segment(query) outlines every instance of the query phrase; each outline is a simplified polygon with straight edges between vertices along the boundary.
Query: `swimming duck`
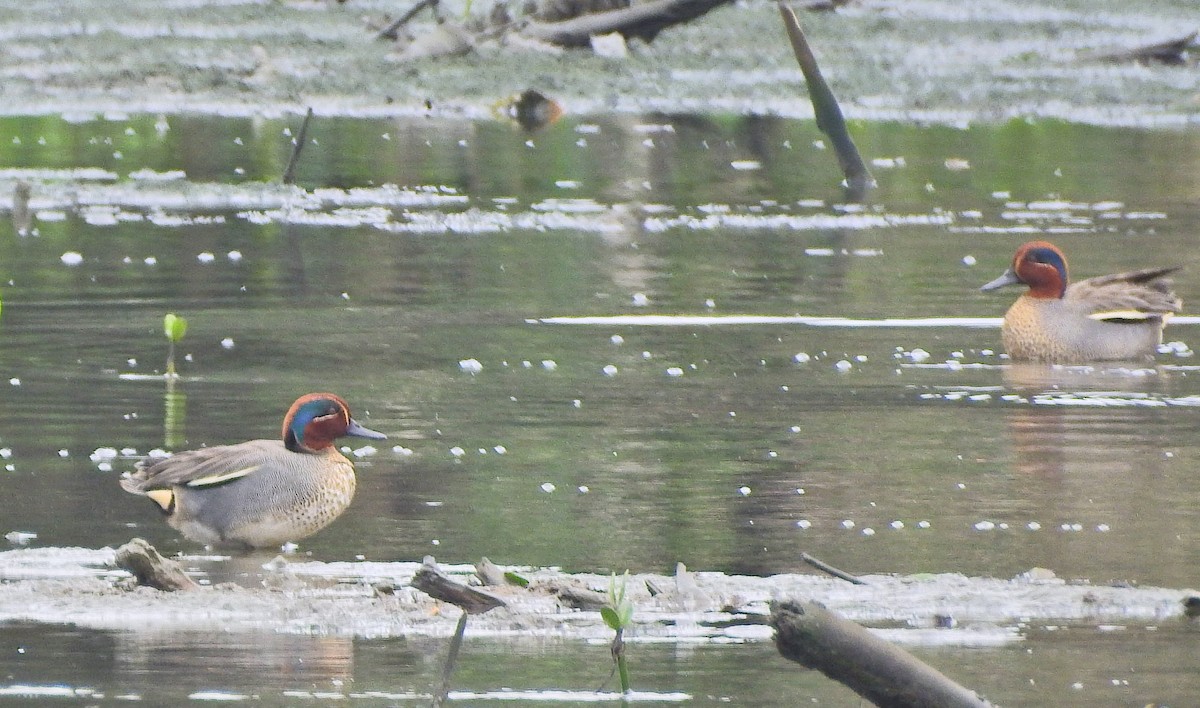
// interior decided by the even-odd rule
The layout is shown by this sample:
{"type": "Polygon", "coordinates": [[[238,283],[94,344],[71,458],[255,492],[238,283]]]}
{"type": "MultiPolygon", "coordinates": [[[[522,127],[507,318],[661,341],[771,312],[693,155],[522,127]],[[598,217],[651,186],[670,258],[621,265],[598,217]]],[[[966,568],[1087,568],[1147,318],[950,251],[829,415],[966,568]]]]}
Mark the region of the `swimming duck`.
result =
{"type": "Polygon", "coordinates": [[[330,393],[311,393],[297,399],[284,417],[281,440],[258,440],[181,452],[165,459],[139,462],[134,471],[125,473],[120,481],[126,492],[149,497],[160,507],[169,524],[191,540],[210,545],[229,545],[254,548],[277,546],[309,536],[328,525],[348,507],[357,487],[353,464],[332,445],[336,439],[345,436],[378,439],[387,437],[355,422],[344,399],[330,393]]]}
{"type": "Polygon", "coordinates": [[[1068,285],[1067,259],[1059,248],[1045,241],[1032,241],[1017,248],[1011,267],[998,278],[981,287],[986,292],[1008,285],[1023,284],[1029,287],[1006,312],[1002,329],[1003,344],[1011,359],[1061,363],[1078,363],[1103,360],[1128,360],[1152,357],[1162,340],[1162,331],[1167,319],[1182,308],[1166,277],[1179,267],[1152,268],[1092,278],[1068,285]]]}

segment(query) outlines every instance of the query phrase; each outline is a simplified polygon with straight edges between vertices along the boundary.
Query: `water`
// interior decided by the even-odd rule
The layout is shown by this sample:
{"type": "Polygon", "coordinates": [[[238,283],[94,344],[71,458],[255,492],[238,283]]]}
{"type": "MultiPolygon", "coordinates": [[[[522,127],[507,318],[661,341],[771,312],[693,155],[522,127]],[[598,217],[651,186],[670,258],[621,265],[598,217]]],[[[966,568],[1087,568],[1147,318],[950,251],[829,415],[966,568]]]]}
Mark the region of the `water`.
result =
{"type": "MultiPolygon", "coordinates": [[[[43,117],[0,120],[0,195],[31,181],[36,236],[0,224],[0,532],[36,532],[33,546],[115,546],[138,534],[166,553],[199,552],[115,482],[133,455],[102,464],[89,458],[97,448],[180,449],[275,435],[284,409],[302,392],[331,389],[348,399],[359,421],[391,437],[359,460],[359,495],[341,520],[299,546],[313,560],[478,560],[589,571],[671,572],[675,566],[757,575],[804,571],[803,550],[855,573],[952,572],[1006,578],[1039,566],[1068,579],[1182,587],[1195,585],[1194,419],[1200,398],[1191,324],[1172,326],[1156,368],[1057,369],[1013,367],[1000,357],[997,329],[965,325],[1000,316],[1017,292],[979,293],[1025,239],[1049,238],[1065,249],[1077,277],[1158,264],[1185,265],[1176,287],[1186,305],[1200,301],[1192,239],[1200,224],[1185,156],[1200,147],[1194,135],[1021,122],[963,130],[870,123],[855,130],[882,186],[865,205],[844,203],[833,159],[812,124],[771,118],[660,116],[570,119],[530,136],[495,122],[317,120],[293,189],[274,186],[290,151],[286,121],[135,117],[74,123],[43,117]],[[549,317],[792,315],[829,318],[972,318],[936,326],[814,326],[783,321],[674,325],[541,319],[549,317]],[[166,353],[160,322],[168,311],[189,319],[173,392],[160,379],[166,353]]],[[[59,685],[159,703],[225,692],[276,704],[321,704],[323,691],[381,705],[417,700],[439,681],[443,642],[188,633],[168,636],[6,624],[1,684],[59,685]]],[[[1024,643],[993,649],[921,649],[922,656],[1005,705],[1185,704],[1200,688],[1179,662],[1196,633],[1174,625],[1117,631],[1029,628],[1024,643]]],[[[844,689],[789,667],[767,643],[732,646],[637,645],[637,687],[750,705],[799,694],[832,706],[853,702],[844,689]]],[[[593,690],[607,673],[607,647],[573,642],[470,642],[456,689],[593,690]]]]}

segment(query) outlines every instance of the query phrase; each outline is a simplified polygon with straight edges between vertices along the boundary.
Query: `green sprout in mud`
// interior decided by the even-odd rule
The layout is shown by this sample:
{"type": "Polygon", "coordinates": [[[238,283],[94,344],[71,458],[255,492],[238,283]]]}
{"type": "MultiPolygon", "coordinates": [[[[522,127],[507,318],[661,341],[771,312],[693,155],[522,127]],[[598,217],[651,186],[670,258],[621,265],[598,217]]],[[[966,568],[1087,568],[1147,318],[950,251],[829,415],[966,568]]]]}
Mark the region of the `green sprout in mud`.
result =
{"type": "Polygon", "coordinates": [[[620,680],[622,692],[627,694],[631,689],[623,642],[623,631],[632,624],[633,605],[627,596],[628,570],[618,583],[615,574],[611,575],[608,593],[609,604],[600,610],[601,616],[607,626],[614,630],[615,636],[611,647],[611,651],[620,680]]]}
{"type": "Polygon", "coordinates": [[[166,367],[166,376],[171,377],[177,376],[176,371],[174,358],[175,352],[175,345],[185,336],[187,329],[187,322],[185,318],[177,316],[173,313],[169,313],[164,317],[163,324],[164,334],[168,340],[169,346],[166,367]]]}

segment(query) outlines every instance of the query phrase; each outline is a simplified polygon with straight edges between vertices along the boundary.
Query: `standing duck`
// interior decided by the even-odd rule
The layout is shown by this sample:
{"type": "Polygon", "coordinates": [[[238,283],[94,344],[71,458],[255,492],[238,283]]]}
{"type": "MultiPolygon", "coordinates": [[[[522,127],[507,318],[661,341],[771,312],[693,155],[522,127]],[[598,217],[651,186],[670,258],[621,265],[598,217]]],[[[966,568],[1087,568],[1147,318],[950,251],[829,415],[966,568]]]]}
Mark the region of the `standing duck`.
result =
{"type": "Polygon", "coordinates": [[[128,492],[149,497],[159,505],[168,523],[189,539],[209,545],[228,545],[256,548],[277,546],[306,537],[327,526],[350,505],[357,483],[352,463],[332,445],[336,439],[345,436],[382,440],[386,435],[363,427],[352,418],[346,401],[332,393],[312,393],[296,399],[283,420],[282,440],[258,440],[181,452],[163,460],[139,462],[134,472],[123,475],[121,485],[128,492]]]}
{"type": "Polygon", "coordinates": [[[1010,268],[998,278],[981,287],[986,292],[1008,285],[1023,284],[1029,288],[1008,310],[1003,321],[1002,338],[1005,349],[1012,359],[1059,363],[1079,363],[1103,360],[1132,360],[1152,357],[1162,340],[1162,331],[1167,319],[1181,309],[1181,303],[1172,290],[1166,277],[1179,267],[1152,268],[1092,278],[1068,285],[1067,259],[1059,248],[1045,241],[1032,241],[1018,247],[1010,268]]]}

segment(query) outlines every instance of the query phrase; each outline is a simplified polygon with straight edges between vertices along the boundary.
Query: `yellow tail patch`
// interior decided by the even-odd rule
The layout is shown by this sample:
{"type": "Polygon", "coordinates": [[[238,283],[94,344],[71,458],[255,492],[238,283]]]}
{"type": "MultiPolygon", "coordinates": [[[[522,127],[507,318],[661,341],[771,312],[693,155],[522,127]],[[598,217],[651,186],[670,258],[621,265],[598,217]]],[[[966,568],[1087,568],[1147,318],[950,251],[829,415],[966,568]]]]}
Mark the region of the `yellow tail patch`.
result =
{"type": "Polygon", "coordinates": [[[174,503],[174,494],[172,490],[168,489],[154,489],[145,492],[145,495],[159,505],[163,512],[171,513],[174,503]]]}

